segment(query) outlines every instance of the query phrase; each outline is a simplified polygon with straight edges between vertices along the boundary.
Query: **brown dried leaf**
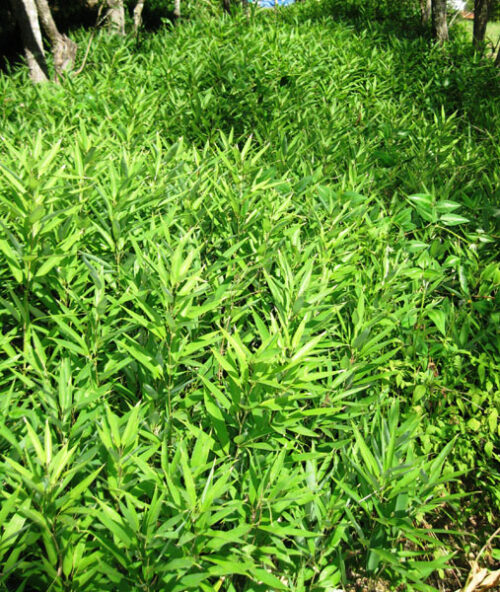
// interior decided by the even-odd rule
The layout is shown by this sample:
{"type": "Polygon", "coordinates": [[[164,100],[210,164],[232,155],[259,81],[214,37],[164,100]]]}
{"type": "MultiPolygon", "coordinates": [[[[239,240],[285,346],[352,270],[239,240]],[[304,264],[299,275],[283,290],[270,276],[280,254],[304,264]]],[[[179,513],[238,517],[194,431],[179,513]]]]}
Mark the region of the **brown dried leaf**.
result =
{"type": "Polygon", "coordinates": [[[475,563],[474,563],[466,585],[462,592],[485,592],[488,590],[497,589],[500,585],[500,569],[492,572],[485,568],[481,568],[475,563]]]}

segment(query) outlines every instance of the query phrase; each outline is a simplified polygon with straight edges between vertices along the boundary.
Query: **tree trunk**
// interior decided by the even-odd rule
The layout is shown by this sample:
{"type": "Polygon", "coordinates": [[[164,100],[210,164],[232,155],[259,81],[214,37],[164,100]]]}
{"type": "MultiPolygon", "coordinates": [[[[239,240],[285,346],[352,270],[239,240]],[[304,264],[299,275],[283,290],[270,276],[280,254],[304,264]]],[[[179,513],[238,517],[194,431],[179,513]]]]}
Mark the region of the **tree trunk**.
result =
{"type": "Polygon", "coordinates": [[[475,49],[480,49],[484,43],[487,25],[489,17],[492,0],[475,0],[474,5],[473,43],[475,49]]]}
{"type": "Polygon", "coordinates": [[[37,8],[34,0],[11,0],[12,8],[20,27],[26,57],[32,81],[38,83],[47,81],[49,79],[47,66],[44,53],[42,39],[38,17],[37,8]]]}
{"type": "Polygon", "coordinates": [[[430,22],[431,18],[432,0],[420,0],[421,16],[421,21],[424,26],[427,26],[430,22]]]}
{"type": "Polygon", "coordinates": [[[65,70],[74,66],[77,48],[77,44],[67,37],[59,32],[53,17],[47,0],[35,0],[38,11],[39,18],[44,30],[48,37],[51,43],[53,52],[56,76],[65,70]]]}
{"type": "Polygon", "coordinates": [[[142,14],[145,1],[146,0],[138,0],[133,12],[134,28],[134,33],[137,34],[140,27],[142,23],[142,14]]]}
{"type": "Polygon", "coordinates": [[[447,0],[432,0],[432,22],[434,38],[441,44],[448,40],[447,11],[447,0]]]}
{"type": "Polygon", "coordinates": [[[227,14],[231,14],[231,0],[222,0],[223,9],[227,14]]]}
{"type": "Polygon", "coordinates": [[[123,0],[107,0],[107,5],[108,9],[107,14],[107,20],[109,29],[110,29],[117,34],[121,35],[125,35],[125,12],[124,7],[123,0]]]}
{"type": "Polygon", "coordinates": [[[180,9],[181,4],[180,0],[174,0],[174,13],[173,13],[176,19],[179,19],[181,16],[181,7],[180,9]]]}

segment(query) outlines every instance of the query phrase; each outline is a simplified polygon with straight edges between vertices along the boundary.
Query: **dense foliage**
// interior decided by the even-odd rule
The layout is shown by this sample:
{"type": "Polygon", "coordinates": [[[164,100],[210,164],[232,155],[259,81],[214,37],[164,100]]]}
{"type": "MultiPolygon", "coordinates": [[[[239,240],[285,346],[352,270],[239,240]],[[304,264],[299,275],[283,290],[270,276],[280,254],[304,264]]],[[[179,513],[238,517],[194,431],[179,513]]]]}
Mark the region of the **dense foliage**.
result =
{"type": "MultiPolygon", "coordinates": [[[[477,549],[477,539],[449,526],[458,516],[461,531],[478,507],[486,537],[498,526],[500,373],[498,228],[500,173],[498,76],[493,67],[452,44],[444,49],[400,36],[341,11],[337,3],[310,3],[272,14],[198,20],[131,41],[96,35],[85,72],[59,85],[31,86],[24,69],[0,78],[0,252],[0,438],[0,585],[9,590],[330,591],[366,572],[418,591],[429,589],[433,571],[442,577],[452,553],[477,549]]],[[[466,567],[458,561],[455,572],[465,581],[466,567]]]]}

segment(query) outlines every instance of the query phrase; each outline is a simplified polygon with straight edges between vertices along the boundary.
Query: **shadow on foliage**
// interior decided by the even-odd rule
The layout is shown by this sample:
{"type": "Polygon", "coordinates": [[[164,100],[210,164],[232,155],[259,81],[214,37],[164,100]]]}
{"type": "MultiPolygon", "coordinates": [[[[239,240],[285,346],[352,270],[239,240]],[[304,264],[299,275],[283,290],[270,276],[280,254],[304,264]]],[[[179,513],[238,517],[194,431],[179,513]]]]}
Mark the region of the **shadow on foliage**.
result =
{"type": "MultiPolygon", "coordinates": [[[[162,27],[167,22],[174,22],[175,20],[172,3],[167,3],[163,0],[151,0],[145,3],[142,15],[143,26],[146,31],[156,31],[162,27]]],[[[130,1],[128,3],[128,10],[130,15],[132,15],[134,4],[134,2],[130,1]]]]}
{"type": "MultiPolygon", "coordinates": [[[[7,3],[0,5],[0,70],[8,71],[13,66],[19,62],[22,58],[23,49],[20,32],[13,14],[7,3]]],[[[51,5],[53,16],[56,23],[59,29],[63,34],[79,28],[89,28],[95,25],[97,17],[97,9],[89,7],[85,2],[67,2],[67,0],[55,0],[51,5]]]]}
{"type": "MultiPolygon", "coordinates": [[[[492,60],[475,52],[465,31],[460,26],[450,29],[450,41],[442,48],[432,41],[430,27],[421,25],[419,3],[414,0],[403,0],[396,2],[389,0],[328,0],[315,4],[303,3],[299,15],[310,21],[343,23],[359,33],[366,30],[369,45],[394,49],[394,70],[398,83],[406,88],[415,86],[415,100],[425,109],[442,110],[449,115],[453,113],[465,116],[470,123],[482,129],[476,131],[495,133],[500,111],[500,75],[492,60]],[[422,93],[421,88],[429,88],[430,92],[422,93]]],[[[297,13],[280,11],[280,18],[284,21],[297,20],[297,13]]]]}
{"type": "MultiPolygon", "coordinates": [[[[66,34],[73,30],[83,28],[88,29],[95,26],[98,18],[98,8],[89,6],[86,2],[69,2],[65,0],[54,0],[51,5],[53,16],[60,31],[66,34]]],[[[0,70],[7,71],[13,66],[20,62],[22,58],[23,49],[20,32],[8,3],[0,5],[0,70]]],[[[143,20],[143,26],[146,31],[156,31],[167,22],[173,22],[175,19],[172,8],[172,3],[164,0],[150,0],[145,3],[142,16],[143,20]]],[[[132,15],[135,4],[134,0],[127,0],[126,5],[130,20],[132,15]]]]}

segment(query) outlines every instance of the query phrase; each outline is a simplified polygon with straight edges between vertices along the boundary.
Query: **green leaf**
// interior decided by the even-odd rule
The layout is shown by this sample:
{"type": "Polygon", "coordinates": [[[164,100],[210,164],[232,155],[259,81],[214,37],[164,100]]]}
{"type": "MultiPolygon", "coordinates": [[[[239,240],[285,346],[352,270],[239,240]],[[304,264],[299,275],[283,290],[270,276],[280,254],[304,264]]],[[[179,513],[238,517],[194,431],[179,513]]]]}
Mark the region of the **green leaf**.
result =
{"type": "Polygon", "coordinates": [[[99,467],[99,468],[83,479],[74,487],[58,500],[57,505],[63,512],[80,500],[81,495],[88,491],[90,486],[93,484],[103,467],[99,467]]]}
{"type": "Polygon", "coordinates": [[[499,424],[498,420],[499,414],[496,408],[493,408],[488,415],[488,421],[489,429],[491,434],[496,435],[498,432],[499,424]]]}
{"type": "Polygon", "coordinates": [[[430,209],[433,205],[434,199],[431,195],[427,194],[416,194],[408,196],[408,200],[413,204],[424,207],[430,209]]]}
{"type": "Polygon", "coordinates": [[[433,322],[443,336],[446,336],[446,321],[447,319],[446,314],[444,311],[437,309],[432,309],[427,312],[429,317],[433,322]]]}
{"type": "Polygon", "coordinates": [[[440,217],[440,221],[446,226],[453,226],[461,224],[470,222],[470,220],[464,217],[460,216],[456,214],[445,214],[440,217]]]}
{"type": "Polygon", "coordinates": [[[209,397],[206,391],[204,393],[204,399],[205,407],[210,418],[211,424],[214,429],[222,449],[227,454],[229,451],[229,446],[230,440],[223,414],[217,405],[209,397]]]}
{"type": "Polygon", "coordinates": [[[127,423],[120,440],[123,447],[129,447],[134,441],[137,437],[139,432],[139,423],[138,418],[141,407],[140,401],[134,406],[130,412],[127,423]]]}
{"type": "Polygon", "coordinates": [[[365,463],[372,475],[378,477],[380,474],[380,470],[374,456],[370,450],[358,429],[353,425],[353,430],[358,448],[365,463]]]}
{"type": "Polygon", "coordinates": [[[253,577],[267,586],[269,586],[273,589],[283,590],[287,590],[288,588],[284,583],[271,573],[264,569],[258,568],[253,568],[252,573],[253,577]]]}
{"type": "Polygon", "coordinates": [[[447,200],[441,200],[436,203],[436,208],[439,213],[444,213],[451,212],[462,207],[459,203],[453,201],[447,200]]]}
{"type": "Polygon", "coordinates": [[[186,452],[183,444],[180,448],[181,455],[180,457],[182,470],[184,479],[184,483],[186,490],[188,498],[189,506],[192,512],[194,512],[196,508],[197,500],[196,490],[195,486],[195,482],[189,466],[186,452]]]}
{"type": "Polygon", "coordinates": [[[26,418],[24,418],[25,425],[28,433],[28,437],[30,441],[34,448],[39,460],[42,465],[47,465],[47,457],[46,452],[43,447],[36,433],[26,418]]]}
{"type": "Polygon", "coordinates": [[[467,423],[468,427],[472,430],[477,432],[478,431],[481,429],[481,422],[474,418],[471,418],[467,423]]]}
{"type": "Polygon", "coordinates": [[[57,265],[62,261],[63,257],[58,255],[54,255],[48,257],[37,270],[34,277],[39,278],[44,276],[48,273],[57,265]]]}
{"type": "MultiPolygon", "coordinates": [[[[215,398],[221,405],[224,409],[229,410],[231,406],[230,402],[227,398],[221,391],[220,389],[215,386],[212,382],[207,379],[202,375],[199,375],[199,377],[208,389],[214,396],[215,398]]],[[[222,416],[219,417],[222,419],[222,416]]]]}

